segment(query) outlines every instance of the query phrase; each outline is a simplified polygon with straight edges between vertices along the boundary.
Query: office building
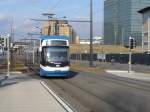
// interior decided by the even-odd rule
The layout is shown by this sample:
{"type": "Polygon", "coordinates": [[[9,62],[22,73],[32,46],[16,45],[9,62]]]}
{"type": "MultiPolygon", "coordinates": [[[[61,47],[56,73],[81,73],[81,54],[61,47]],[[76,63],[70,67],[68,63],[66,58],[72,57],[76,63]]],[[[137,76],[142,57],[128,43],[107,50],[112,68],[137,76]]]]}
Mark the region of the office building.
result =
{"type": "Polygon", "coordinates": [[[142,38],[142,51],[145,52],[149,52],[150,54],[150,6],[145,8],[144,8],[138,11],[138,12],[142,14],[143,21],[142,24],[142,35],[143,33],[142,38]]]}
{"type": "Polygon", "coordinates": [[[43,35],[49,35],[54,36],[52,35],[66,36],[70,37],[70,39],[69,37],[70,43],[74,43],[74,39],[76,36],[76,34],[72,27],[72,25],[71,27],[68,23],[68,21],[64,20],[51,20],[49,21],[44,23],[42,31],[43,35]]]}
{"type": "Polygon", "coordinates": [[[123,44],[121,45],[127,44],[130,36],[131,36],[136,39],[137,43],[137,44],[141,45],[142,41],[142,30],[141,26],[142,22],[142,15],[137,12],[139,10],[145,7],[150,6],[150,0],[105,0],[104,3],[104,40],[105,44],[123,44]]]}

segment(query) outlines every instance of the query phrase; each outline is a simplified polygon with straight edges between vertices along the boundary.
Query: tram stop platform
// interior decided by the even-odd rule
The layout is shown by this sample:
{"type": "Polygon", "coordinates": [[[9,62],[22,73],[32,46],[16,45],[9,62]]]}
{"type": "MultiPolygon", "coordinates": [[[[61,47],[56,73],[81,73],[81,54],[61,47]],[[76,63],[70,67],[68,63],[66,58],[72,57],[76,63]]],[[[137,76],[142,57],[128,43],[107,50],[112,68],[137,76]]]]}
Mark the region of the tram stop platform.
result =
{"type": "Polygon", "coordinates": [[[24,75],[22,74],[16,75],[16,72],[15,74],[11,74],[7,79],[2,77],[4,77],[4,75],[0,75],[0,82],[1,80],[0,89],[0,112],[73,112],[73,111],[70,106],[66,103],[59,97],[55,94],[55,92],[48,88],[45,83],[40,81],[40,80],[32,78],[31,76],[24,75]]]}

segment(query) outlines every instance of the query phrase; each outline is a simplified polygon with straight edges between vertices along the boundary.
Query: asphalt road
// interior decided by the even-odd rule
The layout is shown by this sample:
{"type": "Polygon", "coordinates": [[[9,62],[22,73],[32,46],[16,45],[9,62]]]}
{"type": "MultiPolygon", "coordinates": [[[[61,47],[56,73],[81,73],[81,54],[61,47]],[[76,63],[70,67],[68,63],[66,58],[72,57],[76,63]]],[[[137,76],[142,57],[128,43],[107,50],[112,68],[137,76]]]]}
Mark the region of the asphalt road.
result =
{"type": "Polygon", "coordinates": [[[56,78],[43,78],[40,80],[44,80],[50,88],[52,88],[55,92],[69,103],[73,108],[79,112],[150,112],[150,83],[131,79],[118,77],[110,74],[104,73],[97,75],[88,73],[78,72],[72,72],[70,77],[68,79],[56,78]]]}

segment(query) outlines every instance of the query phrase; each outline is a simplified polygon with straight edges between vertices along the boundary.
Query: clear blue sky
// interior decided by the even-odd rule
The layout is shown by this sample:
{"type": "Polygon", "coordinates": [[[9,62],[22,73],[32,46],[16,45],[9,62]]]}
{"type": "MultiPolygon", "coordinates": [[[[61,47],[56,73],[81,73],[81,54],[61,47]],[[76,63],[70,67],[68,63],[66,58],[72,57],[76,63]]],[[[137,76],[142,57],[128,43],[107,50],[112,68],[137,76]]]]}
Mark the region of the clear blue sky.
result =
{"type": "MultiPolygon", "coordinates": [[[[67,16],[69,20],[70,19],[72,20],[82,19],[84,20],[89,19],[89,0],[0,0],[0,26],[1,26],[0,30],[0,34],[5,34],[10,32],[10,24],[13,17],[14,22],[15,32],[15,36],[17,39],[22,38],[27,36],[26,34],[29,32],[38,32],[38,29],[33,28],[33,26],[40,26],[43,24],[39,22],[30,21],[29,18],[45,18],[40,14],[44,12],[55,13],[57,14],[57,17],[67,16]]],[[[103,22],[103,4],[104,0],[93,0],[94,4],[94,35],[97,36],[102,36],[103,22]]],[[[88,26],[90,26],[86,23],[71,23],[71,24],[75,30],[76,30],[77,34],[81,36],[81,38],[88,38],[89,32],[88,26]]]]}

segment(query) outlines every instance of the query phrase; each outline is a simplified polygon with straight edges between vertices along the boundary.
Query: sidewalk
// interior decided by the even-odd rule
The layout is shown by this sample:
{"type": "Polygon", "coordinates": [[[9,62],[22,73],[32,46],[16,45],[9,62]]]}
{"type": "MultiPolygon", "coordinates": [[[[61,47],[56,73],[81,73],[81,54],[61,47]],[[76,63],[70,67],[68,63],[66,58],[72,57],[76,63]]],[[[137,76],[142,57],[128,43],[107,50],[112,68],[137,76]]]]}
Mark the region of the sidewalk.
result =
{"type": "Polygon", "coordinates": [[[114,70],[105,70],[106,72],[120,77],[124,77],[128,78],[133,79],[141,80],[150,82],[150,74],[142,73],[131,71],[129,74],[128,71],[114,70]]]}
{"type": "Polygon", "coordinates": [[[0,112],[73,112],[58,96],[55,93],[51,94],[52,90],[46,88],[46,84],[45,86],[40,80],[34,79],[32,77],[21,74],[18,75],[12,75],[0,85],[0,112]],[[57,97],[59,98],[56,98],[57,97]]]}

